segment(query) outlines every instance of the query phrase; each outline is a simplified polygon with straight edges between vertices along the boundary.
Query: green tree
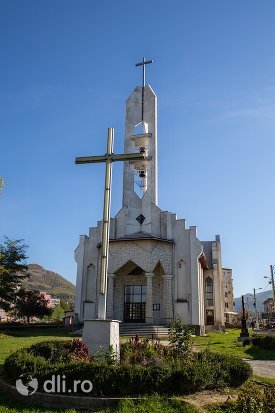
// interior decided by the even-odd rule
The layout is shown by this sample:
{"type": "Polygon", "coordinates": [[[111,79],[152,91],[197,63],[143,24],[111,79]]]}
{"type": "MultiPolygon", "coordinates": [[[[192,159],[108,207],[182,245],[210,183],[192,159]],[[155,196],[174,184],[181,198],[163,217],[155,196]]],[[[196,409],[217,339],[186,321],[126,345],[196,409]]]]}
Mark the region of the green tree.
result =
{"type": "Polygon", "coordinates": [[[6,311],[12,309],[18,295],[18,291],[24,279],[30,275],[26,272],[28,268],[26,264],[26,250],[27,246],[22,243],[22,240],[18,240],[12,241],[5,237],[5,241],[0,247],[0,308],[6,311]]]}
{"type": "Polygon", "coordinates": [[[171,346],[176,352],[179,356],[183,354],[186,358],[190,355],[192,348],[191,336],[193,328],[192,327],[185,325],[181,318],[175,317],[169,324],[169,341],[171,346]]]}
{"type": "Polygon", "coordinates": [[[64,309],[59,306],[55,307],[54,307],[52,311],[51,319],[54,321],[62,321],[63,317],[64,319],[65,314],[64,309]]]}
{"type": "Polygon", "coordinates": [[[17,299],[15,305],[15,310],[19,317],[27,317],[27,322],[29,323],[31,317],[43,318],[43,317],[51,314],[51,310],[48,306],[50,300],[46,300],[44,296],[40,291],[36,290],[26,290],[23,289],[19,290],[17,299]]]}
{"type": "Polygon", "coordinates": [[[60,306],[65,312],[68,311],[72,311],[72,309],[69,303],[64,299],[60,299],[60,306]]]}
{"type": "Polygon", "coordinates": [[[2,177],[0,177],[0,195],[2,195],[2,191],[5,184],[2,177]]]}

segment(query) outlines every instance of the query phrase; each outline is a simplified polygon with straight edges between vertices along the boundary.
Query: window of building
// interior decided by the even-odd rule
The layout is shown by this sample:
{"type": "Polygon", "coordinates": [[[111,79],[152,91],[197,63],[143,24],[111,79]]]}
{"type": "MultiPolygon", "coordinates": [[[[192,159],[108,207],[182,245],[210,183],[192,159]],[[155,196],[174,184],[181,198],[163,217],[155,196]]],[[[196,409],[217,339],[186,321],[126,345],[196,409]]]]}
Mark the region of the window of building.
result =
{"type": "Polygon", "coordinates": [[[225,271],[224,273],[224,277],[226,278],[227,277],[227,273],[225,271]]]}
{"type": "Polygon", "coordinates": [[[205,282],[205,293],[206,307],[215,305],[214,304],[213,299],[213,280],[209,277],[208,277],[205,282]]]}
{"type": "Polygon", "coordinates": [[[228,297],[228,293],[226,291],[225,293],[225,297],[227,298],[228,297]]]}
{"type": "Polygon", "coordinates": [[[225,303],[225,308],[229,309],[228,308],[228,303],[225,303]]]}
{"type": "Polygon", "coordinates": [[[228,286],[227,282],[224,282],[224,287],[227,288],[228,286]]]}
{"type": "Polygon", "coordinates": [[[124,297],[125,303],[145,303],[146,301],[146,286],[142,285],[126,285],[124,289],[124,297]]]}
{"type": "Polygon", "coordinates": [[[153,311],[160,311],[160,304],[153,304],[153,311]]]}

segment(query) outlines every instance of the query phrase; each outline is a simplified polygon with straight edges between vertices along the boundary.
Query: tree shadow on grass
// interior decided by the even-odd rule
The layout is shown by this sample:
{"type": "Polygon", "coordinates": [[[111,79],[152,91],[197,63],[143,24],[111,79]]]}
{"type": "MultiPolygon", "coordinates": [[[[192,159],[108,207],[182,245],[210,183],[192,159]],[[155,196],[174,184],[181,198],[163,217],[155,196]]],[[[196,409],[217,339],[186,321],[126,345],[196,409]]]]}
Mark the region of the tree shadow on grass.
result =
{"type": "Polygon", "coordinates": [[[6,336],[17,337],[39,337],[43,336],[48,337],[75,337],[75,335],[68,334],[73,330],[69,328],[64,328],[60,327],[56,328],[31,328],[25,327],[27,328],[17,329],[9,329],[2,333],[6,335],[6,336]]]}

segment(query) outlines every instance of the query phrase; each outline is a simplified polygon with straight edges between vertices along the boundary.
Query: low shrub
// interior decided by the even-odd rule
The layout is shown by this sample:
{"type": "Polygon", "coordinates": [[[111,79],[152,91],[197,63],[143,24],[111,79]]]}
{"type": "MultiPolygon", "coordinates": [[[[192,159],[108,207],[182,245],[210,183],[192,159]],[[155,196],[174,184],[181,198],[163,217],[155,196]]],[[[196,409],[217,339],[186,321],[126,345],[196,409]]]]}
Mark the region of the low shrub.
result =
{"type": "Polygon", "coordinates": [[[248,337],[244,339],[243,344],[244,347],[251,344],[252,342],[252,338],[250,337],[248,337]]]}
{"type": "Polygon", "coordinates": [[[93,394],[102,395],[114,395],[149,394],[154,392],[184,394],[218,387],[222,385],[237,386],[246,381],[252,374],[251,366],[240,359],[235,357],[217,354],[206,351],[202,353],[193,353],[191,358],[172,358],[171,354],[175,355],[173,350],[163,346],[157,344],[149,350],[144,343],[137,340],[128,346],[134,346],[134,363],[130,364],[129,347],[124,347],[124,360],[119,364],[115,364],[109,360],[103,362],[93,356],[91,360],[87,360],[87,347],[79,340],[72,341],[49,341],[36,344],[28,348],[22,349],[14,353],[6,359],[3,368],[4,377],[12,383],[22,374],[28,374],[38,379],[39,387],[41,389],[45,380],[51,379],[53,375],[66,376],[66,382],[67,388],[73,388],[75,380],[90,380],[93,384],[93,394]],[[145,358],[146,354],[151,356],[154,351],[161,353],[163,358],[155,357],[145,358]],[[137,363],[137,348],[141,348],[142,355],[137,363]],[[165,358],[165,352],[169,355],[165,358]]]}
{"type": "Polygon", "coordinates": [[[47,326],[45,327],[52,326],[58,326],[63,327],[63,322],[61,321],[46,321],[48,322],[42,321],[31,321],[29,324],[25,321],[17,321],[7,320],[3,320],[1,321],[0,322],[0,328],[11,327],[29,327],[27,328],[34,327],[40,327],[47,326]]]}
{"type": "Polygon", "coordinates": [[[253,370],[251,366],[239,357],[217,353],[210,352],[209,350],[205,350],[205,351],[198,354],[198,357],[204,360],[206,364],[214,364],[217,368],[215,378],[216,382],[223,381],[228,385],[232,387],[238,387],[250,378],[253,374],[253,370]]]}
{"type": "Polygon", "coordinates": [[[262,349],[275,351],[275,336],[269,335],[256,335],[251,337],[253,338],[251,339],[252,343],[253,346],[257,346],[261,348],[262,349]]]}

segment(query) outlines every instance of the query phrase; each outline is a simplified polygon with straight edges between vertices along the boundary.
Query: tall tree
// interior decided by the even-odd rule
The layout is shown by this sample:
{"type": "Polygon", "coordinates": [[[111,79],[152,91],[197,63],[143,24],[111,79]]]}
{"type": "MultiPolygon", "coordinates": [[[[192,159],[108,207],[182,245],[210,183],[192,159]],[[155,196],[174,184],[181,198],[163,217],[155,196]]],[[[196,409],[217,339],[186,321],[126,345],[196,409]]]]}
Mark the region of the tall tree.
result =
{"type": "Polygon", "coordinates": [[[50,315],[52,310],[48,306],[49,302],[40,291],[36,290],[24,290],[19,290],[17,299],[15,305],[15,310],[19,317],[27,317],[27,322],[29,323],[31,317],[43,318],[44,317],[50,315]]]}
{"type": "Polygon", "coordinates": [[[21,242],[23,240],[18,240],[12,241],[5,237],[5,241],[0,247],[0,308],[6,311],[12,309],[15,302],[17,298],[19,289],[24,278],[28,277],[26,261],[26,250],[27,246],[21,242]]]}
{"type": "Polygon", "coordinates": [[[64,318],[65,314],[64,310],[59,305],[58,307],[54,307],[52,311],[51,319],[54,321],[60,321],[64,318]]]}
{"type": "Polygon", "coordinates": [[[64,312],[68,311],[72,311],[72,307],[69,304],[65,299],[60,299],[60,306],[64,311],[64,312]]]}
{"type": "Polygon", "coordinates": [[[0,195],[2,195],[2,193],[1,193],[5,184],[2,177],[0,177],[0,195]]]}

